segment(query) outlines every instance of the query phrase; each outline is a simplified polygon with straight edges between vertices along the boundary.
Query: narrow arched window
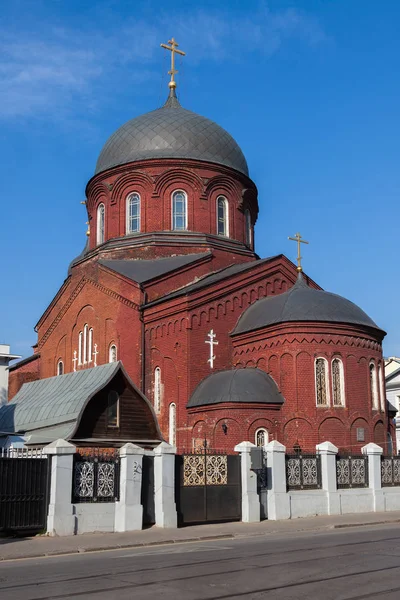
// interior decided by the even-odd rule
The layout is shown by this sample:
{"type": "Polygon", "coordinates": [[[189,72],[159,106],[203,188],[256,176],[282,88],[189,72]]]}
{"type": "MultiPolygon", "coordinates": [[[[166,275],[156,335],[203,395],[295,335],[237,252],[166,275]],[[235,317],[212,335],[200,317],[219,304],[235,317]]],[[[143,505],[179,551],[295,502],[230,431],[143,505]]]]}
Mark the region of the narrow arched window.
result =
{"type": "Polygon", "coordinates": [[[244,213],[245,219],[245,241],[246,245],[250,247],[252,244],[252,229],[251,216],[250,212],[247,208],[244,213]]]}
{"type": "Polygon", "coordinates": [[[103,203],[102,203],[98,206],[97,211],[97,244],[101,244],[104,242],[105,238],[105,207],[103,203]]]}
{"type": "Polygon", "coordinates": [[[88,361],[89,363],[92,362],[93,354],[93,328],[91,328],[89,329],[88,338],[88,361]]]}
{"type": "Polygon", "coordinates": [[[229,237],[229,220],[228,207],[228,203],[227,199],[223,196],[219,196],[217,199],[217,234],[222,236],[229,237]]]}
{"type": "Polygon", "coordinates": [[[161,371],[160,367],[156,367],[154,373],[154,408],[157,414],[158,413],[159,413],[161,409],[161,371]]]}
{"type": "Polygon", "coordinates": [[[377,376],[375,363],[371,362],[369,367],[370,371],[370,387],[372,407],[375,411],[379,409],[378,397],[378,393],[377,376]]]}
{"type": "Polygon", "coordinates": [[[187,230],[187,197],[185,192],[181,191],[175,191],[172,196],[172,230],[187,230]]]}
{"type": "Polygon", "coordinates": [[[383,377],[382,366],[383,365],[379,364],[378,371],[379,378],[380,398],[380,405],[381,411],[383,411],[384,413],[385,407],[385,399],[386,401],[385,394],[385,387],[383,377]]]}
{"type": "Polygon", "coordinates": [[[316,394],[316,400],[317,406],[328,406],[329,404],[328,372],[327,367],[327,363],[326,359],[322,358],[317,358],[315,362],[315,372],[316,394]]]}
{"type": "Polygon", "coordinates": [[[78,365],[80,365],[82,364],[82,360],[83,342],[83,332],[81,331],[79,332],[78,343],[78,365]]]}
{"type": "Polygon", "coordinates": [[[140,232],[140,217],[141,201],[139,193],[134,192],[128,196],[127,201],[127,206],[126,211],[127,217],[126,230],[127,234],[140,232]]]}
{"type": "Polygon", "coordinates": [[[108,394],[107,417],[107,427],[119,427],[119,395],[117,391],[111,390],[108,394]]]}
{"type": "Polygon", "coordinates": [[[64,371],[64,367],[63,362],[62,360],[59,360],[57,366],[57,375],[63,375],[64,371]]]}
{"type": "Polygon", "coordinates": [[[169,407],[169,444],[173,446],[175,446],[176,442],[176,405],[175,403],[171,403],[169,407]]]}
{"type": "Polygon", "coordinates": [[[266,429],[264,428],[259,428],[255,433],[255,443],[257,447],[263,447],[267,445],[268,443],[268,433],[266,429]]]}
{"type": "Polygon", "coordinates": [[[109,363],[116,362],[117,362],[117,348],[115,344],[112,344],[109,349],[109,363]]]}
{"type": "Polygon", "coordinates": [[[333,406],[345,406],[344,387],[344,377],[343,364],[341,360],[336,357],[332,362],[332,384],[333,406]]]}
{"type": "Polygon", "coordinates": [[[86,364],[88,361],[88,325],[86,324],[84,325],[83,336],[83,364],[86,364]]]}

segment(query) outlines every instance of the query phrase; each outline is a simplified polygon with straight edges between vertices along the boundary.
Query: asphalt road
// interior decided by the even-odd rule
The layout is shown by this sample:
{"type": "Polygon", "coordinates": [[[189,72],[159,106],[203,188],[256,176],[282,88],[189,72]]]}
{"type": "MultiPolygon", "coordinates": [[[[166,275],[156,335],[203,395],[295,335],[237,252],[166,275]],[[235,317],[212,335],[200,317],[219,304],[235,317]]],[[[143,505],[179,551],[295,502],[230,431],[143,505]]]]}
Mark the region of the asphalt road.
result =
{"type": "Polygon", "coordinates": [[[163,600],[194,600],[251,599],[266,598],[274,600],[325,600],[400,599],[400,525],[379,526],[341,529],[325,532],[285,534],[208,542],[185,543],[128,550],[109,551],[66,556],[8,561],[0,564],[0,600],[47,600],[84,598],[90,600],[135,600],[159,598],[163,600]]]}

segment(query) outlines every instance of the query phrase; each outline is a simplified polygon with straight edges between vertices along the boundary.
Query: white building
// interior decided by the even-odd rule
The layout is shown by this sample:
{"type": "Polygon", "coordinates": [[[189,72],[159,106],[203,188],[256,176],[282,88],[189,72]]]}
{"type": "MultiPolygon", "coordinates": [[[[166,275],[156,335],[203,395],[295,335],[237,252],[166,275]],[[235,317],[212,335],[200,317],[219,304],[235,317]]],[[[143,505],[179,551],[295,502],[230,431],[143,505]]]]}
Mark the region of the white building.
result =
{"type": "Polygon", "coordinates": [[[396,431],[397,453],[400,449],[400,358],[396,357],[390,357],[385,360],[385,371],[386,393],[386,397],[389,403],[394,406],[397,411],[396,422],[396,431]]]}
{"type": "Polygon", "coordinates": [[[0,405],[7,403],[8,399],[8,370],[9,362],[15,359],[22,358],[18,355],[14,355],[10,353],[10,346],[6,344],[0,344],[0,405]]]}

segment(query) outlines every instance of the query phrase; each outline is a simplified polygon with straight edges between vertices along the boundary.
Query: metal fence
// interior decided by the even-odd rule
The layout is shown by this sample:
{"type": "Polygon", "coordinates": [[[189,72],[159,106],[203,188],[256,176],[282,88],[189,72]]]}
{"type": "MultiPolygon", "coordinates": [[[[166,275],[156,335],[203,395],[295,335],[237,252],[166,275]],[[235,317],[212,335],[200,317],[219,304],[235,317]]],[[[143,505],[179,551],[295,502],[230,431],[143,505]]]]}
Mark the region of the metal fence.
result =
{"type": "Polygon", "coordinates": [[[9,447],[7,448],[0,448],[0,458],[45,458],[46,456],[42,448],[15,448],[9,447]]]}
{"type": "Polygon", "coordinates": [[[382,456],[381,463],[381,481],[382,487],[400,486],[400,456],[382,456]]]}
{"type": "Polygon", "coordinates": [[[85,453],[85,455],[80,454],[76,454],[74,458],[74,468],[72,498],[72,503],[105,502],[112,502],[119,500],[120,464],[119,457],[109,453],[103,454],[97,452],[92,455],[85,453]]]}
{"type": "Polygon", "coordinates": [[[322,487],[321,466],[320,456],[315,454],[296,454],[292,455],[286,455],[286,474],[287,490],[319,489],[322,487]]]}
{"type": "Polygon", "coordinates": [[[336,466],[337,488],[339,489],[354,488],[364,488],[368,487],[368,460],[367,456],[359,455],[351,455],[347,456],[337,456],[336,461],[336,466]]]}

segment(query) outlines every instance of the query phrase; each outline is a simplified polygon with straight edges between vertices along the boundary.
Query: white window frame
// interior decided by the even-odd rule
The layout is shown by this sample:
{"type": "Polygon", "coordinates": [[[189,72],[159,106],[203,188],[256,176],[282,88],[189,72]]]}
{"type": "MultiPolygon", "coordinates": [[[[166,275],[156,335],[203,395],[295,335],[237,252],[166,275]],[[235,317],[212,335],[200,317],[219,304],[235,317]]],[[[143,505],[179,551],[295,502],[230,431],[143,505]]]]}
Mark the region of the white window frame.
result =
{"type": "Polygon", "coordinates": [[[329,366],[328,361],[324,356],[319,356],[315,358],[314,365],[315,390],[316,406],[319,407],[328,407],[331,405],[330,396],[330,387],[329,366]],[[317,374],[317,360],[323,360],[325,364],[325,375],[326,397],[326,404],[318,404],[318,397],[317,374]]]}
{"type": "Polygon", "coordinates": [[[344,371],[343,362],[341,358],[337,356],[333,356],[331,364],[331,370],[330,374],[332,383],[332,407],[346,407],[345,394],[344,371]],[[333,365],[334,361],[337,361],[339,364],[340,390],[341,402],[340,404],[335,404],[334,392],[333,387],[333,365]]]}
{"type": "Polygon", "coordinates": [[[139,233],[141,230],[141,195],[137,192],[133,192],[128,195],[126,202],[126,233],[128,234],[139,233]],[[138,206],[138,215],[137,219],[138,225],[137,229],[131,229],[131,221],[132,219],[130,211],[131,205],[135,199],[135,202],[138,206]]]}
{"type": "Polygon", "coordinates": [[[219,195],[216,200],[216,221],[217,225],[216,229],[217,235],[224,237],[229,237],[229,204],[227,199],[224,195],[219,195]],[[222,224],[223,222],[224,229],[222,233],[219,232],[219,222],[220,224],[219,215],[219,204],[221,200],[224,207],[224,214],[222,224]]]}
{"type": "Polygon", "coordinates": [[[376,365],[374,361],[370,361],[369,365],[370,379],[371,398],[372,406],[372,410],[379,410],[379,400],[378,381],[377,370],[376,365]],[[371,375],[372,372],[372,377],[371,375]]]}
{"type": "Polygon", "coordinates": [[[90,328],[89,330],[88,341],[88,361],[89,363],[92,362],[93,356],[93,328],[90,328]]]}
{"type": "Polygon", "coordinates": [[[59,360],[57,364],[57,376],[59,376],[64,374],[64,365],[62,360],[59,360]],[[60,366],[61,368],[61,373],[60,370],[60,366]]]}
{"type": "Polygon", "coordinates": [[[252,247],[252,227],[251,214],[249,209],[244,210],[245,230],[245,243],[248,247],[252,247]]]}
{"type": "Polygon", "coordinates": [[[379,388],[380,392],[380,407],[382,412],[386,411],[385,410],[385,399],[386,401],[385,394],[385,388],[383,376],[383,370],[381,362],[380,364],[379,362],[378,369],[379,388]]]}
{"type": "Polygon", "coordinates": [[[263,433],[264,435],[264,442],[265,442],[261,447],[263,447],[268,444],[269,440],[269,434],[266,428],[262,427],[260,428],[259,428],[255,431],[255,435],[254,442],[257,447],[260,447],[257,443],[258,441],[258,435],[259,433],[263,433]]]}
{"type": "Polygon", "coordinates": [[[176,444],[176,404],[172,402],[169,406],[169,444],[173,446],[177,445],[176,444]]]}
{"type": "Polygon", "coordinates": [[[161,369],[158,365],[154,370],[154,409],[157,414],[159,414],[161,410],[161,397],[162,393],[161,374],[161,369]]]}
{"type": "Polygon", "coordinates": [[[181,190],[176,190],[172,193],[171,200],[171,206],[172,228],[173,231],[186,231],[188,227],[188,208],[187,195],[185,191],[181,190]],[[176,221],[175,200],[175,196],[178,194],[183,194],[185,201],[184,208],[185,206],[184,219],[184,228],[176,228],[176,221]]]}
{"type": "Polygon", "coordinates": [[[115,343],[112,343],[109,348],[109,363],[116,362],[117,362],[117,347],[115,343]],[[113,360],[112,353],[113,353],[113,349],[115,349],[115,360],[113,360]]]}
{"type": "Polygon", "coordinates": [[[82,365],[82,358],[83,340],[83,332],[81,331],[79,332],[78,341],[78,365],[82,365]]]}
{"type": "Polygon", "coordinates": [[[100,203],[97,208],[97,228],[96,237],[97,245],[104,243],[105,239],[105,207],[104,203],[100,203]]]}

